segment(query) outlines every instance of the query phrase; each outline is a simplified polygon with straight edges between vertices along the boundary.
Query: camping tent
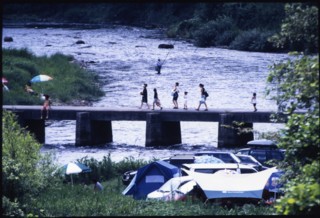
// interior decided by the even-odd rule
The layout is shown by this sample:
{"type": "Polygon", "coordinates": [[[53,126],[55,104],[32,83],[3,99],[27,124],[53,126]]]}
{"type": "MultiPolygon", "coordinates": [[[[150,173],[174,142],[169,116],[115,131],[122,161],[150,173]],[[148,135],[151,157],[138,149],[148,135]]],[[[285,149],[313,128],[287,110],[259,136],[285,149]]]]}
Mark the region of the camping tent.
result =
{"type": "Polygon", "coordinates": [[[239,174],[223,173],[207,174],[194,172],[194,179],[203,191],[208,199],[221,198],[248,198],[261,199],[267,182],[272,174],[277,171],[274,167],[266,170],[255,173],[247,174],[239,174]]]}
{"type": "Polygon", "coordinates": [[[127,187],[122,193],[124,195],[133,195],[133,199],[145,199],[149,193],[159,188],[166,182],[171,178],[179,176],[180,172],[179,168],[166,162],[162,161],[157,161],[149,164],[139,169],[134,177],[130,183],[127,187]]]}

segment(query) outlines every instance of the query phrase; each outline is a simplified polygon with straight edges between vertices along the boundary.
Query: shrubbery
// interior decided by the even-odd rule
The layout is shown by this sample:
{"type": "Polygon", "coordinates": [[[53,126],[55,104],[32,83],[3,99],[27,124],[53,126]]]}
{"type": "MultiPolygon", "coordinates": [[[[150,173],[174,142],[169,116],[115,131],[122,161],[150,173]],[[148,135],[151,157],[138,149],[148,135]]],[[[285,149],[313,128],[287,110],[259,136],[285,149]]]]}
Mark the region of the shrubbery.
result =
{"type": "Polygon", "coordinates": [[[199,19],[195,19],[195,18],[193,19],[185,20],[169,27],[167,31],[167,35],[170,37],[179,37],[189,39],[193,39],[194,37],[194,31],[195,31],[201,26],[201,22],[199,19]]]}
{"type": "Polygon", "coordinates": [[[268,38],[274,33],[270,32],[266,32],[262,30],[253,29],[253,30],[244,31],[239,34],[230,45],[231,49],[247,51],[255,51],[268,52],[276,50],[274,49],[269,41],[268,43],[268,38]]]}
{"type": "MultiPolygon", "coordinates": [[[[143,166],[144,166],[150,163],[150,161],[146,161],[141,159],[134,159],[132,156],[124,158],[124,159],[117,163],[112,161],[109,153],[107,157],[105,155],[101,161],[99,161],[93,158],[83,157],[77,161],[89,167],[93,171],[89,174],[81,174],[73,176],[75,183],[80,182],[91,183],[92,179],[97,179],[101,181],[105,181],[116,178],[120,178],[124,172],[131,170],[136,170],[143,166]]],[[[70,178],[70,175],[67,179],[69,182],[70,178]]]]}
{"type": "Polygon", "coordinates": [[[15,115],[10,112],[4,111],[2,119],[2,192],[3,196],[2,199],[4,207],[3,215],[21,215],[22,213],[21,208],[35,196],[52,184],[54,180],[51,175],[55,167],[55,166],[49,156],[39,154],[39,151],[41,146],[26,130],[21,128],[19,124],[17,123],[15,115]]]}
{"type": "Polygon", "coordinates": [[[195,32],[195,44],[198,46],[202,47],[215,46],[225,45],[229,44],[227,42],[232,40],[235,35],[236,31],[236,26],[235,28],[233,20],[229,17],[225,16],[221,16],[216,19],[217,20],[210,21],[204,25],[202,25],[200,29],[195,32]]]}
{"type": "Polygon", "coordinates": [[[269,86],[268,93],[275,92],[278,94],[273,97],[284,111],[290,115],[286,124],[285,130],[279,140],[278,147],[286,149],[285,158],[279,167],[285,171],[285,177],[284,196],[278,200],[275,206],[279,214],[286,215],[315,215],[320,213],[320,179],[319,175],[320,167],[319,161],[320,151],[320,141],[319,134],[320,130],[319,109],[319,56],[297,56],[296,59],[280,63],[274,64],[268,78],[269,86]],[[305,114],[294,114],[297,108],[305,110],[305,114]]]}

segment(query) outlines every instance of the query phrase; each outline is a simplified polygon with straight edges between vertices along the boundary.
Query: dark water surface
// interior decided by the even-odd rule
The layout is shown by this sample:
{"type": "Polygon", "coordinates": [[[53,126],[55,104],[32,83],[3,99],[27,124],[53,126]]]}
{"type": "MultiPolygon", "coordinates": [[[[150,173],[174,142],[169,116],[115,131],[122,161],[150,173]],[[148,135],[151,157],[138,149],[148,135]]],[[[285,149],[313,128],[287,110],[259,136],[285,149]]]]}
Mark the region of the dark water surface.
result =
{"type": "MultiPolygon", "coordinates": [[[[189,110],[193,110],[198,106],[199,94],[198,84],[203,83],[210,95],[207,100],[208,108],[235,109],[252,111],[251,98],[253,92],[257,93],[257,107],[259,111],[270,110],[276,111],[276,103],[265,96],[266,79],[268,74],[268,66],[287,58],[286,54],[263,53],[238,51],[216,48],[197,48],[189,43],[166,38],[160,30],[150,30],[132,27],[114,26],[109,28],[97,29],[25,28],[3,28],[3,38],[7,36],[13,37],[13,42],[3,42],[2,47],[7,48],[26,48],[38,55],[51,55],[58,52],[73,56],[88,68],[98,72],[103,82],[102,88],[105,92],[105,96],[98,101],[93,103],[93,107],[120,108],[139,108],[141,101],[140,93],[144,83],[148,83],[148,100],[151,104],[153,100],[153,88],[157,88],[160,99],[165,110],[171,110],[173,106],[171,92],[175,82],[179,82],[181,95],[178,100],[180,111],[183,107],[183,99],[182,92],[188,91],[188,104],[189,110]],[[154,67],[158,58],[166,60],[160,75],[157,75],[154,67]],[[174,44],[174,49],[159,49],[158,44],[174,44]],[[83,40],[86,44],[75,44],[79,40],[83,40]]],[[[164,148],[144,148],[146,122],[117,121],[112,123],[113,127],[113,143],[100,147],[75,147],[75,121],[47,121],[46,134],[46,144],[42,147],[42,152],[52,151],[56,154],[57,162],[62,163],[75,160],[86,156],[95,158],[99,160],[111,152],[111,160],[118,161],[129,156],[141,159],[163,158],[178,153],[192,153],[197,151],[217,149],[217,141],[218,123],[196,122],[181,122],[182,144],[164,148]]],[[[283,124],[254,124],[254,130],[261,132],[276,131],[283,127],[283,124]]],[[[255,138],[259,138],[259,133],[255,133],[255,138]]]]}

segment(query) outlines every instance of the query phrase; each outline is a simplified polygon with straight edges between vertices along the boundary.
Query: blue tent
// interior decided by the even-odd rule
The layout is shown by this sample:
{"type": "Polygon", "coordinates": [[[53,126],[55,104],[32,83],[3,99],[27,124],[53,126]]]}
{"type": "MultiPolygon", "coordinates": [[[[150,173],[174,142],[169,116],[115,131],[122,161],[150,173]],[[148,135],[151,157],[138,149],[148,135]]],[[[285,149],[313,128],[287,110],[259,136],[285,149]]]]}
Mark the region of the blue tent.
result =
{"type": "Polygon", "coordinates": [[[133,195],[133,199],[146,199],[147,195],[152,192],[159,188],[166,182],[170,179],[174,177],[180,176],[180,170],[179,168],[164,161],[157,161],[149,164],[139,169],[134,177],[126,189],[121,193],[124,195],[133,195]]]}

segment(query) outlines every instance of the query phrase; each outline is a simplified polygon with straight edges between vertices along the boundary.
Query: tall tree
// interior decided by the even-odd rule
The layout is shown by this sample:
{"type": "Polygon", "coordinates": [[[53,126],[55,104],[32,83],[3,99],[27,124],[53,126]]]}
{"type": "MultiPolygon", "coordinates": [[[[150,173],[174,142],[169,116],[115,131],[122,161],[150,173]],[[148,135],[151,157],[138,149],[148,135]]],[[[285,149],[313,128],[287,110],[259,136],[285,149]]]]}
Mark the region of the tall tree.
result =
{"type": "Polygon", "coordinates": [[[284,63],[276,64],[273,66],[267,81],[271,84],[271,89],[279,93],[273,97],[283,104],[285,112],[289,112],[290,116],[278,145],[282,148],[286,149],[285,159],[279,167],[285,170],[285,182],[284,196],[275,204],[278,214],[289,215],[319,214],[320,202],[320,176],[319,178],[320,166],[319,160],[320,154],[320,143],[319,134],[320,130],[319,117],[319,57],[302,56],[294,60],[290,60],[284,63]],[[306,109],[305,114],[292,113],[298,109],[306,109]]]}
{"type": "Polygon", "coordinates": [[[287,48],[292,51],[292,50],[299,51],[303,51],[307,53],[314,53],[318,52],[319,47],[318,40],[319,31],[318,22],[319,17],[318,12],[318,7],[314,5],[310,6],[306,4],[298,3],[292,4],[286,4],[285,9],[286,13],[286,17],[283,22],[281,26],[281,32],[271,37],[270,40],[272,42],[278,47],[282,47],[287,48]]]}

